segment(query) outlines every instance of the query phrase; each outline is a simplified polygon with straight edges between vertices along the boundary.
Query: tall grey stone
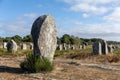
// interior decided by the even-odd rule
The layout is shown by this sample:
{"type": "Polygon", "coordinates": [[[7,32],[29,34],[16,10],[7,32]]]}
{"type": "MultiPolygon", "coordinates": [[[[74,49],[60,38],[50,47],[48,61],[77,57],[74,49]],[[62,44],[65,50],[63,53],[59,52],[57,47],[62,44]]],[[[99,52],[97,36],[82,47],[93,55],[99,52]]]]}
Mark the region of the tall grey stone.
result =
{"type": "Polygon", "coordinates": [[[6,47],[7,45],[7,50],[10,51],[16,52],[17,51],[17,47],[18,47],[16,42],[14,40],[10,40],[10,42],[9,40],[7,44],[6,47]]]}
{"type": "Polygon", "coordinates": [[[21,48],[22,50],[26,50],[27,48],[26,44],[24,43],[22,43],[21,48]]]}
{"type": "Polygon", "coordinates": [[[102,54],[108,54],[108,46],[106,41],[104,39],[102,42],[102,54]]]}
{"type": "Polygon", "coordinates": [[[53,61],[53,57],[56,49],[57,41],[57,34],[56,27],[53,17],[50,15],[43,15],[41,16],[35,20],[35,22],[33,24],[31,32],[33,40],[34,46],[34,55],[37,56],[42,56],[48,59],[52,62],[53,61]]]}
{"type": "Polygon", "coordinates": [[[96,41],[96,42],[93,43],[93,54],[98,55],[98,54],[101,55],[102,54],[101,43],[96,41]]]}

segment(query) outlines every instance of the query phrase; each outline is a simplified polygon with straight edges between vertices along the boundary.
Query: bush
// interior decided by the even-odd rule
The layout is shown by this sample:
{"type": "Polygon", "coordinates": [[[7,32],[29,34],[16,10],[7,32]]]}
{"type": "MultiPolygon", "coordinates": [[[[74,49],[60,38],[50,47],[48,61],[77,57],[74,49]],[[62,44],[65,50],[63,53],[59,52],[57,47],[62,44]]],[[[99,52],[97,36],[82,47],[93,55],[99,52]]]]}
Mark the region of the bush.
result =
{"type": "Polygon", "coordinates": [[[29,72],[33,72],[37,73],[35,72],[46,71],[51,71],[53,69],[53,65],[52,64],[49,60],[45,58],[40,56],[41,57],[35,57],[34,54],[27,54],[26,56],[26,60],[20,64],[20,67],[24,70],[31,71],[29,72]]]}

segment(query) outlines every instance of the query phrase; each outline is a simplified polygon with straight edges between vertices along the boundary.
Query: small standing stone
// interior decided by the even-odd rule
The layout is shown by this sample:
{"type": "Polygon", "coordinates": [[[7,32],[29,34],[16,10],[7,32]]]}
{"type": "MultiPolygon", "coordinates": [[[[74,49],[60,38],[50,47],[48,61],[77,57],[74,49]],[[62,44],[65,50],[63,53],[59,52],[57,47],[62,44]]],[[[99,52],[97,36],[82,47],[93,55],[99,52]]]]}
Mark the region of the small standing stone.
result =
{"type": "Polygon", "coordinates": [[[108,54],[108,48],[107,43],[104,39],[104,41],[102,41],[102,54],[108,54]]]}
{"type": "Polygon", "coordinates": [[[67,50],[66,44],[64,42],[63,44],[63,49],[66,50],[67,50]]]}
{"type": "Polygon", "coordinates": [[[60,44],[56,47],[58,48],[56,49],[61,51],[63,48],[61,44],[60,44]]]}
{"type": "Polygon", "coordinates": [[[7,42],[3,42],[3,48],[6,49],[7,49],[7,42]]]}
{"type": "Polygon", "coordinates": [[[73,44],[71,47],[71,50],[75,50],[75,46],[73,44]]]}
{"type": "Polygon", "coordinates": [[[112,45],[108,45],[108,52],[110,53],[114,52],[113,51],[112,45]]]}
{"type": "Polygon", "coordinates": [[[27,48],[26,44],[24,43],[22,43],[21,48],[22,50],[26,50],[27,48]]]}
{"type": "Polygon", "coordinates": [[[84,43],[82,46],[82,49],[86,49],[86,47],[84,43]]]}
{"type": "Polygon", "coordinates": [[[30,50],[33,50],[33,43],[30,43],[29,46],[30,46],[30,50]]]}
{"type": "Polygon", "coordinates": [[[71,45],[69,43],[68,45],[68,49],[71,49],[71,45]]]}
{"type": "Polygon", "coordinates": [[[79,49],[81,50],[82,49],[82,45],[79,45],[79,49]]]}
{"type": "Polygon", "coordinates": [[[10,40],[9,42],[8,40],[7,46],[7,50],[10,51],[16,52],[17,50],[17,44],[14,40],[10,40]]]}

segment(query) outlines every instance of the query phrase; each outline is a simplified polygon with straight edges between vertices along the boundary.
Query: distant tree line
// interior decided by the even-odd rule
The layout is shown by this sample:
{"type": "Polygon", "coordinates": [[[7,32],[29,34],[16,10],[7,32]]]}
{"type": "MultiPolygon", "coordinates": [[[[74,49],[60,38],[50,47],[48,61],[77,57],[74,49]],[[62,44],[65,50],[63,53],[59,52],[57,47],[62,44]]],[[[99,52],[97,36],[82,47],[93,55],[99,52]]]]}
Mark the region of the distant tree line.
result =
{"type": "Polygon", "coordinates": [[[69,44],[77,44],[75,45],[80,44],[85,44],[86,43],[91,44],[96,41],[102,41],[102,39],[98,38],[86,39],[77,37],[72,35],[65,34],[60,38],[57,37],[57,43],[60,44],[64,43],[69,44]]]}
{"type": "MultiPolygon", "coordinates": [[[[101,41],[103,40],[99,38],[93,38],[89,39],[81,38],[71,35],[67,34],[65,34],[61,37],[57,37],[57,44],[64,44],[62,43],[71,44],[77,44],[75,45],[79,44],[83,44],[88,43],[86,44],[91,44],[96,41],[102,42],[101,41]]],[[[0,38],[0,42],[7,42],[12,39],[16,41],[18,44],[22,42],[32,42],[32,36],[31,35],[27,35],[23,37],[22,37],[18,35],[14,35],[16,36],[2,38],[1,36],[0,38]]],[[[108,41],[109,44],[116,44],[120,43],[120,42],[112,41],[108,41]]]]}
{"type": "Polygon", "coordinates": [[[23,37],[22,37],[18,35],[14,35],[16,36],[2,38],[1,36],[0,38],[0,42],[7,42],[12,39],[18,43],[18,44],[22,42],[32,42],[32,36],[31,35],[27,35],[23,37]]]}

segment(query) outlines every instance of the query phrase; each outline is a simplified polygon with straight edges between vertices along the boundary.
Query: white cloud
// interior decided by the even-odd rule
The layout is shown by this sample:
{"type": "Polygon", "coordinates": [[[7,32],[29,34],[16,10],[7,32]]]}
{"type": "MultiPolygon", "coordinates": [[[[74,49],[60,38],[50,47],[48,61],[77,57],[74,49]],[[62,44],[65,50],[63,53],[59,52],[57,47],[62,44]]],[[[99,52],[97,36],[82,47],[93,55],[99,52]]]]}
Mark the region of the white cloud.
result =
{"type": "Polygon", "coordinates": [[[2,34],[4,35],[0,35],[4,37],[5,36],[12,36],[17,34],[22,36],[30,33],[31,27],[32,25],[26,21],[19,21],[19,20],[15,22],[8,22],[8,24],[5,24],[0,27],[0,30],[2,30],[2,34]]]}
{"type": "Polygon", "coordinates": [[[85,12],[92,14],[97,14],[95,15],[99,14],[103,14],[107,12],[107,9],[104,7],[99,7],[92,5],[84,3],[80,4],[78,4],[73,6],[72,5],[70,9],[74,11],[78,11],[85,12]]]}
{"type": "Polygon", "coordinates": [[[24,35],[30,34],[31,28],[34,20],[37,16],[37,14],[33,13],[29,13],[31,14],[23,14],[22,16],[18,16],[18,20],[17,18],[16,21],[4,21],[3,23],[3,20],[1,24],[2,24],[0,27],[0,33],[2,37],[7,36],[13,36],[17,34],[21,36],[26,36],[24,35]]]}
{"type": "Polygon", "coordinates": [[[114,8],[116,9],[110,14],[104,17],[104,21],[105,20],[113,22],[119,22],[120,20],[120,7],[116,7],[118,8],[114,8]]]}
{"type": "Polygon", "coordinates": [[[33,19],[37,17],[39,15],[35,13],[27,13],[25,14],[24,14],[18,17],[20,19],[28,18],[29,19],[33,19]]]}
{"type": "Polygon", "coordinates": [[[83,13],[83,16],[84,18],[88,18],[89,16],[87,13],[83,13]]]}
{"type": "Polygon", "coordinates": [[[102,38],[108,40],[113,40],[120,41],[119,34],[120,36],[120,30],[119,32],[120,28],[120,23],[116,24],[110,23],[112,24],[106,23],[102,23],[104,24],[81,24],[77,26],[76,24],[76,27],[66,28],[59,28],[58,31],[60,35],[60,36],[66,33],[69,34],[79,36],[81,38],[102,38]]]}
{"type": "MultiPolygon", "coordinates": [[[[84,16],[85,14],[84,13],[86,13],[90,16],[94,16],[103,15],[108,12],[115,9],[118,5],[119,7],[120,1],[120,0],[60,0],[62,1],[68,4],[69,4],[69,9],[72,11],[78,12],[82,12],[84,16]]],[[[82,17],[87,18],[85,16],[82,17]]]]}

